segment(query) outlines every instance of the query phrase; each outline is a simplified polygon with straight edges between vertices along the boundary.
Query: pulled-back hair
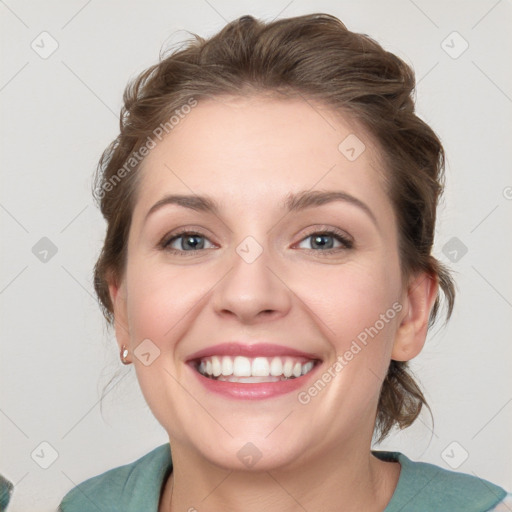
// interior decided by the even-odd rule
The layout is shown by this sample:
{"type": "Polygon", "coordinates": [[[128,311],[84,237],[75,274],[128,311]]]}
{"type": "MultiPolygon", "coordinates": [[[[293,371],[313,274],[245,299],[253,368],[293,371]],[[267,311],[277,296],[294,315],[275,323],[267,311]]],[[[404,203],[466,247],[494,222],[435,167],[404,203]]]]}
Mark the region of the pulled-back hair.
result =
{"type": "MultiPolygon", "coordinates": [[[[316,13],[266,23],[246,14],[230,23],[208,40],[194,34],[184,47],[168,55],[162,54],[159,62],[144,71],[126,86],[120,119],[120,133],[101,155],[96,175],[94,195],[108,226],[103,248],[94,269],[94,284],[104,316],[110,326],[115,321],[108,286],[109,278],[120,283],[126,267],[128,236],[139,183],[139,168],[148,145],[165,128],[172,128],[171,119],[181,115],[192,102],[224,95],[270,94],[314,100],[360,123],[378,144],[385,174],[388,194],[393,206],[398,225],[402,277],[407,278],[417,272],[425,272],[438,281],[446,300],[446,320],[451,315],[456,294],[448,269],[432,256],[437,206],[444,184],[444,149],[434,131],[416,115],[413,96],[415,85],[414,72],[407,64],[368,36],[349,31],[340,20],[330,14],[316,13]]],[[[427,403],[406,362],[391,360],[380,394],[375,424],[381,442],[394,426],[404,428],[412,424],[427,403]]],[[[439,312],[441,295],[438,294],[429,318],[430,328],[439,312]]]]}

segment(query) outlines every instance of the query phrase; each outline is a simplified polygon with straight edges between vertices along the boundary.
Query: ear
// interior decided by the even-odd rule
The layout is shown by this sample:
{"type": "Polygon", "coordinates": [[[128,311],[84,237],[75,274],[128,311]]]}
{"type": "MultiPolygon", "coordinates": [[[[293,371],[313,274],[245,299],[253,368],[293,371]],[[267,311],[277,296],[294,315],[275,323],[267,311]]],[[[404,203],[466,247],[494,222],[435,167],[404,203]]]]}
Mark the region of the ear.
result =
{"type": "MultiPolygon", "coordinates": [[[[130,339],[127,320],[126,289],[124,280],[119,284],[114,277],[107,278],[109,293],[113,307],[115,333],[116,335],[116,339],[120,352],[124,344],[124,346],[130,350],[130,339]]],[[[127,362],[131,362],[128,356],[127,358],[126,357],[127,362]]]]}
{"type": "Polygon", "coordinates": [[[438,293],[438,280],[437,276],[423,272],[414,275],[410,281],[402,303],[404,307],[404,313],[396,334],[392,352],[391,359],[398,361],[407,361],[418,355],[421,351],[424,345],[426,338],[430,313],[438,293]]]}

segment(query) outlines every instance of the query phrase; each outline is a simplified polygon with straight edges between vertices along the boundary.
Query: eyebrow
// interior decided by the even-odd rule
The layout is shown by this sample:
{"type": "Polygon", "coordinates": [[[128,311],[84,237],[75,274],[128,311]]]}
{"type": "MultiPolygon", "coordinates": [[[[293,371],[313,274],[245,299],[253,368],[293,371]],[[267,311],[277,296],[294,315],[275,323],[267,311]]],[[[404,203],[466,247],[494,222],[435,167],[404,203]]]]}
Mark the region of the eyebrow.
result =
{"type": "MultiPolygon", "coordinates": [[[[341,191],[306,191],[295,193],[289,193],[281,206],[289,212],[297,212],[308,208],[321,206],[336,201],[343,201],[358,207],[366,213],[378,228],[378,223],[376,217],[372,211],[364,202],[348,193],[341,191]]],[[[166,205],[175,204],[179,206],[201,212],[212,213],[218,216],[221,208],[218,203],[212,197],[205,195],[166,195],[152,206],[146,214],[145,220],[156,211],[166,205]]]]}

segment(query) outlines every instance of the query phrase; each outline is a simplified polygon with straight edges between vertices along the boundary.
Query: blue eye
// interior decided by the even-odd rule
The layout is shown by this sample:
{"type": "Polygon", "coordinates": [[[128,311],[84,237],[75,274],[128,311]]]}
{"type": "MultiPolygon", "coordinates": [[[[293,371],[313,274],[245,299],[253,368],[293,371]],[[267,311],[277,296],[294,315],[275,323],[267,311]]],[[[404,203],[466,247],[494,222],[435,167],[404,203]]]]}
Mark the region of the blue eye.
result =
{"type": "Polygon", "coordinates": [[[172,253],[191,252],[199,250],[204,248],[204,242],[198,241],[196,240],[201,239],[206,240],[206,238],[200,233],[189,231],[184,231],[168,239],[163,241],[161,245],[162,249],[166,250],[172,253]],[[180,249],[168,248],[174,241],[181,240],[180,249]],[[191,247],[190,251],[185,248],[191,247]]]}
{"type": "MultiPolygon", "coordinates": [[[[353,248],[353,241],[340,231],[331,229],[322,231],[314,231],[302,239],[301,243],[310,238],[313,249],[304,249],[309,253],[323,253],[330,254],[353,248]],[[328,241],[331,239],[337,240],[340,246],[336,247],[333,246],[334,242],[328,241]]],[[[163,250],[172,254],[181,255],[188,253],[191,255],[205,249],[205,240],[209,239],[199,232],[191,231],[182,231],[169,238],[164,238],[158,246],[163,250]],[[179,248],[171,247],[176,241],[180,241],[179,248]]]]}
{"type": "Polygon", "coordinates": [[[314,232],[303,239],[304,240],[311,239],[311,244],[314,249],[306,249],[309,251],[330,253],[339,251],[341,249],[349,249],[353,247],[353,242],[347,238],[347,237],[336,231],[326,230],[328,231],[314,232]],[[328,240],[331,239],[335,239],[342,245],[337,247],[333,247],[334,242],[328,240]],[[320,251],[315,251],[315,248],[325,249],[320,251]]]}

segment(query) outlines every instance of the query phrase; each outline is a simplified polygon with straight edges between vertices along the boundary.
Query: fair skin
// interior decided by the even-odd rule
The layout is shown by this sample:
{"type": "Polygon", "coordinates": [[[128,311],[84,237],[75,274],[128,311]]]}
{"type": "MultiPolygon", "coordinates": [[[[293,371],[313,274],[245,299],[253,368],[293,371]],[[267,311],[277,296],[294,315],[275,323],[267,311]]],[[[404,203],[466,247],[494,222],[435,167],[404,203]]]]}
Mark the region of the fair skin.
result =
{"type": "Polygon", "coordinates": [[[286,512],[305,510],[382,512],[392,496],[400,474],[400,464],[378,460],[370,451],[379,394],[390,360],[410,360],[421,351],[426,337],[428,317],[437,293],[437,281],[421,273],[402,283],[395,213],[383,186],[378,151],[366,132],[347,119],[336,118],[328,108],[299,99],[281,100],[255,96],[246,98],[223,97],[200,102],[146,158],[129,234],[127,268],[120,282],[110,281],[118,346],[127,345],[142,391],[153,413],[168,433],[175,468],[164,486],[158,512],[197,510],[286,512]],[[295,392],[261,400],[233,399],[213,393],[202,385],[185,362],[191,353],[226,340],[265,340],[319,355],[321,362],[318,378],[349,349],[352,341],[397,302],[403,307],[309,404],[300,403],[295,392]],[[374,215],[347,201],[337,201],[287,214],[282,205],[288,194],[307,190],[342,191],[364,202],[374,215]],[[144,219],[150,208],[166,194],[209,195],[220,204],[218,215],[168,204],[144,219]],[[188,236],[175,239],[171,246],[179,255],[157,248],[182,226],[200,234],[196,251],[187,244],[188,236]],[[367,149],[352,162],[337,147],[351,133],[365,143],[367,149]],[[326,240],[336,252],[315,245],[315,233],[337,228],[354,241],[348,249],[331,234],[326,240]],[[262,249],[260,257],[248,264],[235,250],[248,235],[254,238],[262,249]],[[145,338],[157,346],[161,354],[147,367],[132,353],[145,338]],[[248,469],[236,453],[249,442],[262,454],[257,463],[248,469]]]}

